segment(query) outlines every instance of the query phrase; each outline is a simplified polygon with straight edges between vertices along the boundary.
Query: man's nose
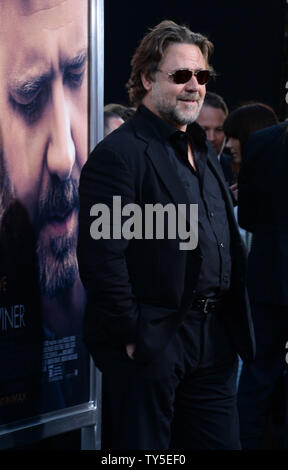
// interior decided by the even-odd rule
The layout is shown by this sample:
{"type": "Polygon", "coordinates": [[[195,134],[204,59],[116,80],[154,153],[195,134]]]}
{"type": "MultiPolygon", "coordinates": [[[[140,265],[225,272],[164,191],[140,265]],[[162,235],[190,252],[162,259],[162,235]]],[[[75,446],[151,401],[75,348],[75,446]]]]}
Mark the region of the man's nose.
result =
{"type": "Polygon", "coordinates": [[[69,104],[65,98],[64,90],[62,84],[60,84],[53,89],[52,94],[51,116],[50,123],[50,132],[47,153],[47,163],[48,169],[51,174],[56,175],[62,180],[68,179],[71,174],[75,159],[75,147],[71,132],[71,126],[69,108],[69,104]]]}
{"type": "Polygon", "coordinates": [[[188,81],[186,85],[186,89],[190,91],[198,91],[200,86],[195,75],[193,74],[190,80],[188,81]]]}
{"type": "Polygon", "coordinates": [[[206,131],[206,135],[208,140],[212,142],[213,141],[215,140],[215,133],[213,129],[210,129],[206,131]]]}

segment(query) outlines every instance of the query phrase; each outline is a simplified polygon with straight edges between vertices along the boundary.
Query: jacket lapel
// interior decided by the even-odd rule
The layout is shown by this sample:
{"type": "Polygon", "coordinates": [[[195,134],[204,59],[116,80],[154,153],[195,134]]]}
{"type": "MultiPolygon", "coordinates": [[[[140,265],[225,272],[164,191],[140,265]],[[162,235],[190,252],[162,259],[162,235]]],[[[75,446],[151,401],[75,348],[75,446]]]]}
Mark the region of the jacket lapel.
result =
{"type": "Polygon", "coordinates": [[[190,212],[188,208],[190,204],[188,197],[181,181],[175,171],[169,159],[164,145],[159,140],[158,136],[156,135],[152,125],[147,126],[147,119],[142,125],[142,116],[139,114],[135,115],[134,124],[137,137],[145,141],[147,145],[146,150],[146,154],[151,161],[157,173],[160,180],[161,180],[175,205],[181,204],[185,204],[186,208],[186,217],[188,222],[190,222],[190,212]]]}
{"type": "MultiPolygon", "coordinates": [[[[167,155],[165,147],[159,140],[151,123],[142,117],[140,113],[135,113],[133,120],[133,124],[137,137],[145,141],[147,145],[146,150],[146,154],[151,161],[159,177],[169,193],[172,200],[176,205],[181,204],[185,204],[186,208],[186,218],[189,223],[191,229],[190,218],[190,210],[187,209],[190,207],[190,202],[182,183],[175,171],[167,155]]],[[[208,145],[208,164],[218,180],[223,192],[227,205],[228,216],[235,230],[237,224],[235,220],[231,194],[226,182],[219,163],[215,161],[215,157],[210,150],[208,145]]]]}
{"type": "Polygon", "coordinates": [[[215,160],[215,156],[214,158],[210,151],[208,151],[208,164],[211,170],[214,174],[218,181],[223,192],[229,217],[235,219],[234,214],[232,198],[229,187],[228,186],[223,173],[219,162],[215,160]]]}
{"type": "Polygon", "coordinates": [[[167,154],[164,146],[159,141],[154,140],[149,142],[147,148],[146,152],[152,163],[159,177],[162,181],[170,195],[174,203],[178,204],[182,203],[188,205],[189,201],[182,183],[175,171],[167,154]]]}
{"type": "Polygon", "coordinates": [[[242,240],[239,230],[238,223],[235,217],[231,193],[223,174],[220,165],[213,157],[209,151],[208,156],[208,163],[210,168],[214,173],[223,191],[224,198],[226,203],[227,216],[229,221],[232,240],[233,257],[234,265],[236,260],[241,264],[241,269],[245,269],[246,258],[246,254],[242,240]]]}

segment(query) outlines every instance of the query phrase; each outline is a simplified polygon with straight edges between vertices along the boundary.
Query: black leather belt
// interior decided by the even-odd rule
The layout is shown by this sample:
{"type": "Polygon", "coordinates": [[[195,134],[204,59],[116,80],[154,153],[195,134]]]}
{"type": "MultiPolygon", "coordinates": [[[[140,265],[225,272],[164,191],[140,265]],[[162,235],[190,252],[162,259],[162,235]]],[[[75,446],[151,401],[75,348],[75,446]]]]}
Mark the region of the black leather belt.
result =
{"type": "Polygon", "coordinates": [[[222,308],[224,302],[224,298],[198,298],[193,301],[193,302],[191,306],[191,310],[196,310],[205,313],[215,312],[222,308]]]}

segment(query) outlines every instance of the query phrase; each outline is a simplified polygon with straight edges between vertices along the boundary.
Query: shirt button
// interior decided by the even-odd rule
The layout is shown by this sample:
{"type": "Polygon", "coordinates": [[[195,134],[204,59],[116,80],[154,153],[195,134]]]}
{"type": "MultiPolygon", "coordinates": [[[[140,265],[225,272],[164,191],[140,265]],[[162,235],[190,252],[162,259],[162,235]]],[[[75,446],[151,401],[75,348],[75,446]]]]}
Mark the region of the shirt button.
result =
{"type": "Polygon", "coordinates": [[[219,247],[224,248],[224,243],[220,242],[222,243],[219,243],[219,247]]]}
{"type": "Polygon", "coordinates": [[[214,213],[212,212],[210,212],[210,217],[214,217],[214,213]]]}

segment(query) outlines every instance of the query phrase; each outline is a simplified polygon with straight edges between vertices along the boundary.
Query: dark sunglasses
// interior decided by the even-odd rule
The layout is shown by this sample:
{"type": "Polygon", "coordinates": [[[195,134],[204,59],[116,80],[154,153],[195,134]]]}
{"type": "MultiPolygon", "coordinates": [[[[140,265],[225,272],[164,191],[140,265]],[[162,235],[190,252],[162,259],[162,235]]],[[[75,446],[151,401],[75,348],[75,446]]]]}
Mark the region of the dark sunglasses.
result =
{"type": "Polygon", "coordinates": [[[172,78],[174,83],[177,84],[184,84],[191,80],[192,76],[195,76],[199,85],[203,85],[206,84],[211,76],[211,72],[208,70],[200,70],[196,72],[193,71],[188,69],[181,69],[177,70],[174,72],[165,72],[159,69],[160,72],[165,73],[170,77],[172,78]]]}

